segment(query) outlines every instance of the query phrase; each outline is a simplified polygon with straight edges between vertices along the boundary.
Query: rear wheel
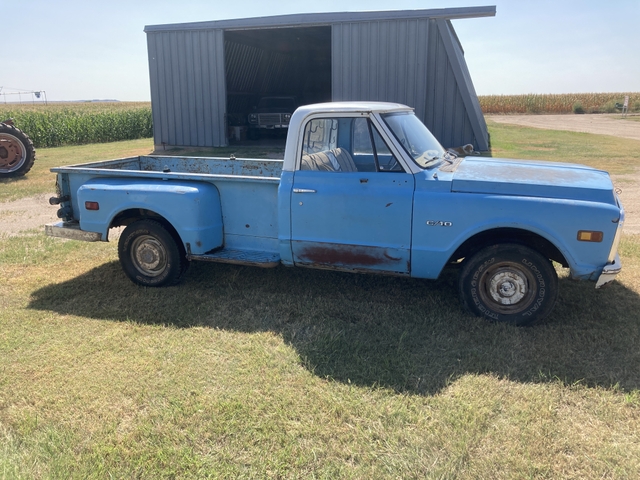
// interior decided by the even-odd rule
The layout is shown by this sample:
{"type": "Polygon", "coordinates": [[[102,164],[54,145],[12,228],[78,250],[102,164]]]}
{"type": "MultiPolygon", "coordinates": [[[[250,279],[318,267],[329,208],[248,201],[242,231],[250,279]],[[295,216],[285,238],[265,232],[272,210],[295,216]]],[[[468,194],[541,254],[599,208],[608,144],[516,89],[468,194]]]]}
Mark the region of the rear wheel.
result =
{"type": "Polygon", "coordinates": [[[557,275],[550,261],[535,251],[525,246],[514,244],[502,244],[488,247],[465,260],[460,274],[459,283],[460,296],[465,306],[473,313],[491,320],[521,326],[531,324],[544,318],[549,315],[557,299],[558,289],[557,275]]]}
{"type": "Polygon", "coordinates": [[[35,150],[32,142],[26,134],[16,127],[4,123],[0,123],[0,178],[15,177],[25,175],[33,166],[35,159],[35,150]]]}
{"type": "Polygon", "coordinates": [[[121,265],[126,275],[136,284],[154,287],[167,286],[176,284],[189,265],[182,247],[161,223],[151,220],[140,220],[125,228],[119,240],[118,251],[121,265]]]}

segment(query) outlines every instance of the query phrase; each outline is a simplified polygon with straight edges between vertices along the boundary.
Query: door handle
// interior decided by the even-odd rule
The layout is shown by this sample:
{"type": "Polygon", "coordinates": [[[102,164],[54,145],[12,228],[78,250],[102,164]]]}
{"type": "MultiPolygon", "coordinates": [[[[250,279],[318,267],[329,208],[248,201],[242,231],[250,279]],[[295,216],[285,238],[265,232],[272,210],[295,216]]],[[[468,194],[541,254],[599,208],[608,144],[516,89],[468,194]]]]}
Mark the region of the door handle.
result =
{"type": "Polygon", "coordinates": [[[293,193],[317,193],[316,190],[312,189],[308,189],[294,188],[293,191],[293,193]]]}

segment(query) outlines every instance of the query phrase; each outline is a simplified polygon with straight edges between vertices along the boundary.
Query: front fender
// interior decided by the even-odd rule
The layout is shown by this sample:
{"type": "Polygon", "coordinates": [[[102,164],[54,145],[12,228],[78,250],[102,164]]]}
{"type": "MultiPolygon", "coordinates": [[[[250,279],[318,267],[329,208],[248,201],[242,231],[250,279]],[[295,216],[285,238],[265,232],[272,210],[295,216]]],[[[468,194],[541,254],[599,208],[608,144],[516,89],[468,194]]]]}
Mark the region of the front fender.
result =
{"type": "Polygon", "coordinates": [[[495,195],[447,193],[439,195],[431,195],[422,202],[417,194],[414,212],[412,262],[412,275],[425,278],[436,278],[454,253],[464,242],[478,234],[494,229],[509,228],[527,231],[540,236],[554,245],[565,258],[571,270],[572,278],[593,279],[599,275],[607,261],[614,239],[617,225],[614,221],[620,217],[620,210],[612,205],[595,202],[495,195]],[[598,244],[577,241],[578,230],[591,230],[604,231],[604,240],[598,244]],[[435,209],[436,205],[445,206],[440,210],[435,209]]]}

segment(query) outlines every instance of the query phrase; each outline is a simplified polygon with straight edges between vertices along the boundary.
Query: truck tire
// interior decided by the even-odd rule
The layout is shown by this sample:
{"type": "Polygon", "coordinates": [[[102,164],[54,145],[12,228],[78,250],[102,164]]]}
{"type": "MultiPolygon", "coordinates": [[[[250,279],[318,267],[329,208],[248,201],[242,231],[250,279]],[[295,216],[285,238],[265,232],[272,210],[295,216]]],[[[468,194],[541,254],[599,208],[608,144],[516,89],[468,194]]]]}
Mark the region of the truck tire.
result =
{"type": "Polygon", "coordinates": [[[465,260],[460,273],[459,282],[459,290],[462,301],[466,308],[474,314],[498,322],[502,322],[518,326],[530,325],[547,317],[550,313],[556,301],[558,293],[558,281],[556,272],[549,260],[530,248],[516,244],[500,244],[485,248],[465,260]]]}
{"type": "Polygon", "coordinates": [[[118,248],[119,260],[126,275],[135,283],[143,286],[156,287],[175,285],[187,268],[188,262],[183,248],[162,224],[153,220],[139,220],[125,228],[119,239],[118,248]]]}
{"type": "Polygon", "coordinates": [[[0,178],[16,177],[25,175],[33,166],[35,159],[35,150],[32,142],[26,134],[12,125],[0,123],[0,178]]]}

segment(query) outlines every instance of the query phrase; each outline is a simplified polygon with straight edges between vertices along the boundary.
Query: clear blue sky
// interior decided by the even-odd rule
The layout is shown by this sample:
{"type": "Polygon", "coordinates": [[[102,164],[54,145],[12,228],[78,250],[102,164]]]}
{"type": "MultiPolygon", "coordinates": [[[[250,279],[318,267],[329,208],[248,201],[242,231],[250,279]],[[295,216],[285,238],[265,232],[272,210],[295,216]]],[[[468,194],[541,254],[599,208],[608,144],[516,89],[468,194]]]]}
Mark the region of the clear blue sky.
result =
{"type": "Polygon", "coordinates": [[[298,13],[417,9],[497,5],[497,17],[458,20],[453,23],[465,50],[465,55],[478,94],[500,94],[640,91],[640,0],[500,0],[483,2],[474,0],[393,0],[325,0],[318,2],[295,0],[182,0],[178,1],[156,0],[0,0],[2,48],[0,68],[0,87],[30,90],[45,90],[49,100],[110,99],[146,101],[150,99],[145,25],[228,19],[298,13]]]}

